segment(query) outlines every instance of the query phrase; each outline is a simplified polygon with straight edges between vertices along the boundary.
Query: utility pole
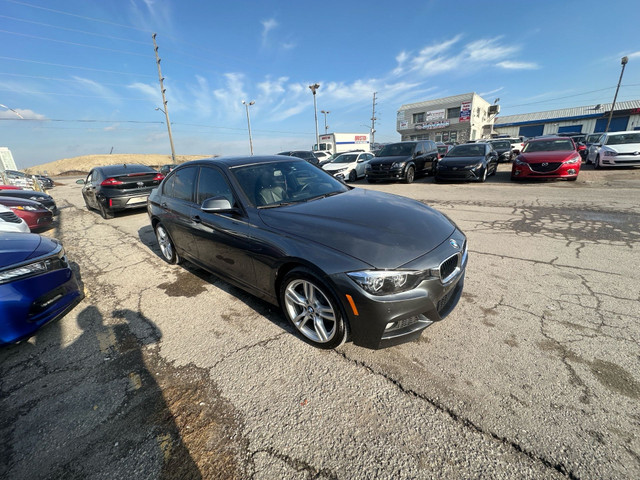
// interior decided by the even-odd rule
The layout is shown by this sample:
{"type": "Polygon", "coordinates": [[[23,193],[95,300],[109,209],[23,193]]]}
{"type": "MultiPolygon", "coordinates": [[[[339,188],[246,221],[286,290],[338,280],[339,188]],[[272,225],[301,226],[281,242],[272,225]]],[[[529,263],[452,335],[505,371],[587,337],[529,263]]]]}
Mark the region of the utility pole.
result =
{"type": "Polygon", "coordinates": [[[376,97],[377,92],[373,92],[373,100],[371,124],[371,132],[370,145],[374,143],[375,135],[375,121],[378,119],[375,117],[376,97]]]}
{"type": "Polygon", "coordinates": [[[158,54],[158,47],[156,41],[156,33],[153,33],[152,36],[158,71],[160,88],[162,96],[163,109],[161,109],[165,115],[170,143],[172,159],[172,163],[176,164],[174,144],[172,136],[171,125],[168,112],[167,105],[166,94],[166,90],[163,85],[164,77],[162,76],[160,64],[161,60],[158,54]]]}

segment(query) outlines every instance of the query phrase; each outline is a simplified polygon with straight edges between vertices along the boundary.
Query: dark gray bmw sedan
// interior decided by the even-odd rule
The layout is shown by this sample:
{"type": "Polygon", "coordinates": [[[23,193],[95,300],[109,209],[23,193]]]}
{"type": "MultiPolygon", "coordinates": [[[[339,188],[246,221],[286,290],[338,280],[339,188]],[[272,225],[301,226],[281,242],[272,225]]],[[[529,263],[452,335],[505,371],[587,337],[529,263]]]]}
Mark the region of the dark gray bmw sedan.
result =
{"type": "Polygon", "coordinates": [[[370,348],[386,347],[417,338],[425,327],[449,314],[457,304],[462,292],[467,261],[467,238],[446,216],[419,202],[402,197],[348,186],[304,160],[279,156],[204,159],[182,164],[168,175],[159,187],[152,191],[146,206],[163,256],[171,264],[185,259],[258,297],[281,307],[286,317],[307,342],[321,348],[335,348],[351,338],[354,344],[370,348]]]}

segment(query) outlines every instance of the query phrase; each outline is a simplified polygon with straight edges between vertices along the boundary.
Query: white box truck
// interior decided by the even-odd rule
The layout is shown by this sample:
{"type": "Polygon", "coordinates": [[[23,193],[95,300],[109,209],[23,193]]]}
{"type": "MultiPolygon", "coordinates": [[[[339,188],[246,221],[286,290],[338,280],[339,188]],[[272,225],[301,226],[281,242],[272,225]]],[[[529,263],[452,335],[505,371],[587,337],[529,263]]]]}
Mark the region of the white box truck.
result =
{"type": "Polygon", "coordinates": [[[353,150],[363,150],[365,153],[370,151],[370,133],[328,133],[319,136],[319,144],[313,146],[313,151],[323,151],[330,152],[330,154],[340,153],[353,150]]]}

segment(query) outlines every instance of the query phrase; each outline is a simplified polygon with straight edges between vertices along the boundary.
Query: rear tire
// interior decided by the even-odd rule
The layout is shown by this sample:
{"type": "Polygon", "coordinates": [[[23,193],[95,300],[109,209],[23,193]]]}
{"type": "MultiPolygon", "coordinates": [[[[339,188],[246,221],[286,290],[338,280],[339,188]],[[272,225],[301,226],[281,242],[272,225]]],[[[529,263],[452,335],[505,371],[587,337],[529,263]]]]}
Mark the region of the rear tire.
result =
{"type": "Polygon", "coordinates": [[[106,207],[100,203],[99,204],[99,209],[101,216],[105,219],[113,219],[114,217],[114,212],[106,207]]]}
{"type": "Polygon", "coordinates": [[[181,262],[181,259],[176,252],[175,246],[172,241],[167,231],[162,223],[158,223],[155,227],[156,238],[164,259],[170,264],[177,264],[181,262]]]}

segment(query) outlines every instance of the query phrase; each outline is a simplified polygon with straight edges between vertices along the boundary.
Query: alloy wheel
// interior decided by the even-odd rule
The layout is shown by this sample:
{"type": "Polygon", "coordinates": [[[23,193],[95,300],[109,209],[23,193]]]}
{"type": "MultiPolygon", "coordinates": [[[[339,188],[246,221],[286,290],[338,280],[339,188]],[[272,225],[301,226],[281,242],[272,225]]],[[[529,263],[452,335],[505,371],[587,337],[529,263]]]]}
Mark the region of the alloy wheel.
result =
{"type": "Polygon", "coordinates": [[[302,279],[295,279],[287,285],[284,294],[284,307],[294,326],[308,339],[317,344],[325,344],[331,341],[335,336],[338,324],[336,312],[328,298],[322,290],[312,282],[302,279]]]}

